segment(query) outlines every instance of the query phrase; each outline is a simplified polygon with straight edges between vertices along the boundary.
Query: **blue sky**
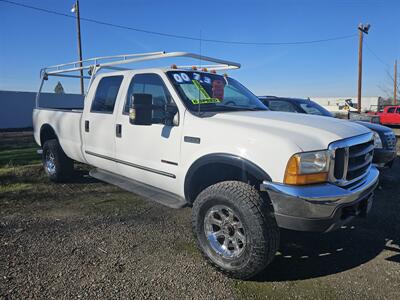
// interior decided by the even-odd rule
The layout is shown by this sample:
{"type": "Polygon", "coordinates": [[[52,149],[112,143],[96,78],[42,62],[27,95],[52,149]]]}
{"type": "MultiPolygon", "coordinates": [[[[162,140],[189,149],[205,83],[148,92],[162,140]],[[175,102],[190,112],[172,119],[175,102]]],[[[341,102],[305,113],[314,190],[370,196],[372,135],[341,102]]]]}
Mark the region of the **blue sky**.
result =
{"type": "MultiPolygon", "coordinates": [[[[80,0],[81,16],[123,25],[168,33],[215,39],[257,42],[285,42],[321,39],[353,34],[357,34],[357,25],[361,22],[372,23],[370,34],[365,38],[367,46],[381,59],[383,64],[364,47],[364,65],[363,96],[384,95],[380,86],[391,88],[390,79],[386,73],[386,63],[392,72],[394,59],[400,58],[399,22],[400,12],[400,0],[331,0],[229,1],[225,0],[213,1],[206,0],[196,1],[162,1],[142,0],[128,1],[80,0]]],[[[243,69],[229,72],[231,76],[239,80],[257,94],[292,96],[349,96],[357,94],[357,57],[358,37],[348,39],[309,45],[255,46],[230,45],[202,42],[202,54],[240,62],[243,69]]],[[[0,90],[36,91],[39,84],[39,71],[42,66],[77,60],[76,32],[75,20],[32,10],[0,2],[0,90]]],[[[83,57],[154,51],[179,51],[200,52],[200,42],[162,37],[94,24],[82,21],[83,57]]],[[[70,11],[74,1],[35,0],[14,0],[21,3],[54,10],[73,15],[70,11]]],[[[163,67],[170,62],[159,62],[163,67]]]]}

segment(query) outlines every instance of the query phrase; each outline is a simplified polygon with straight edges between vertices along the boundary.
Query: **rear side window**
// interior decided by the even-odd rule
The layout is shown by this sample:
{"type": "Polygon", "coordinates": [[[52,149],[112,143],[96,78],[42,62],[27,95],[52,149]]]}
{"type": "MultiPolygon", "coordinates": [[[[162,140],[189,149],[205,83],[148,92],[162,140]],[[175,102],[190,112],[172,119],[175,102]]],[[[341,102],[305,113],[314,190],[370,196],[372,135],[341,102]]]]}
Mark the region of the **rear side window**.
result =
{"type": "Polygon", "coordinates": [[[395,108],[393,107],[392,107],[388,109],[388,113],[394,113],[395,112],[395,108]]]}
{"type": "Polygon", "coordinates": [[[396,109],[396,113],[400,114],[400,107],[396,109]]]}
{"type": "Polygon", "coordinates": [[[124,76],[112,76],[108,77],[105,77],[101,79],[98,85],[95,96],[93,100],[91,108],[91,112],[104,113],[113,113],[115,103],[118,93],[123,77],[124,76]]]}
{"type": "Polygon", "coordinates": [[[287,101],[275,100],[270,100],[268,106],[272,111],[276,111],[291,112],[297,112],[297,110],[295,106],[291,103],[287,101]]]}

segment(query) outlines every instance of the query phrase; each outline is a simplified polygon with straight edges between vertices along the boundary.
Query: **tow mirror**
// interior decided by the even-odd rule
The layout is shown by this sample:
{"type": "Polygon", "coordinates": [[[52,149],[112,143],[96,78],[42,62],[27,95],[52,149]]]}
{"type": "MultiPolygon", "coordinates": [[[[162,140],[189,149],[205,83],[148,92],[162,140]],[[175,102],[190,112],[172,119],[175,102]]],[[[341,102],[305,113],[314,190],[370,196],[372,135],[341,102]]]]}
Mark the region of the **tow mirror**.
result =
{"type": "Polygon", "coordinates": [[[131,106],[129,110],[129,120],[131,124],[138,125],[152,125],[152,114],[153,110],[152,99],[152,94],[133,94],[131,100],[131,106]]]}

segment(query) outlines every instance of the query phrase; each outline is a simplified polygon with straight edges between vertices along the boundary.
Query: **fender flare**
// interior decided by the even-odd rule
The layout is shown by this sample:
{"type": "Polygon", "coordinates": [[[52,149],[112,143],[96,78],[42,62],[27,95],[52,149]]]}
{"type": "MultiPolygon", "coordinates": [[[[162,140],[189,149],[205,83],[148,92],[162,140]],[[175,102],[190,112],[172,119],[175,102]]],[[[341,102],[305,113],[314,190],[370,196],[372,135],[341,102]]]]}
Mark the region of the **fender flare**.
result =
{"type": "Polygon", "coordinates": [[[40,128],[40,132],[39,137],[42,148],[44,143],[43,136],[43,135],[46,130],[48,134],[49,132],[51,136],[58,140],[58,137],[55,130],[54,129],[50,124],[46,123],[44,123],[40,128]]]}
{"type": "Polygon", "coordinates": [[[266,180],[268,181],[272,181],[271,177],[261,168],[257,165],[250,161],[242,157],[236,155],[224,153],[214,153],[205,155],[197,159],[189,168],[186,174],[184,184],[184,190],[185,198],[189,200],[189,193],[190,185],[193,179],[194,175],[199,168],[208,164],[218,163],[221,164],[225,164],[240,168],[241,169],[255,177],[258,180],[262,181],[266,180]]]}

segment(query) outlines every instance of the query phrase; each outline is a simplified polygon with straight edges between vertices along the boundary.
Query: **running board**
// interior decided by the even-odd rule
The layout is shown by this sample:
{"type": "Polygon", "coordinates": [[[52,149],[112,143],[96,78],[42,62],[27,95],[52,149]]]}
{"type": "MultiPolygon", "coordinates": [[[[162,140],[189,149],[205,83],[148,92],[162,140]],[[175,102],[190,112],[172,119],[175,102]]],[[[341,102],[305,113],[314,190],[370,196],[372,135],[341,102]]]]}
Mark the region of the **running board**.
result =
{"type": "Polygon", "coordinates": [[[131,179],[103,170],[97,168],[90,170],[89,175],[92,177],[97,179],[119,187],[123,189],[141,196],[149,200],[154,201],[161,204],[171,208],[182,208],[187,205],[187,201],[184,199],[174,194],[165,191],[131,179]]]}

